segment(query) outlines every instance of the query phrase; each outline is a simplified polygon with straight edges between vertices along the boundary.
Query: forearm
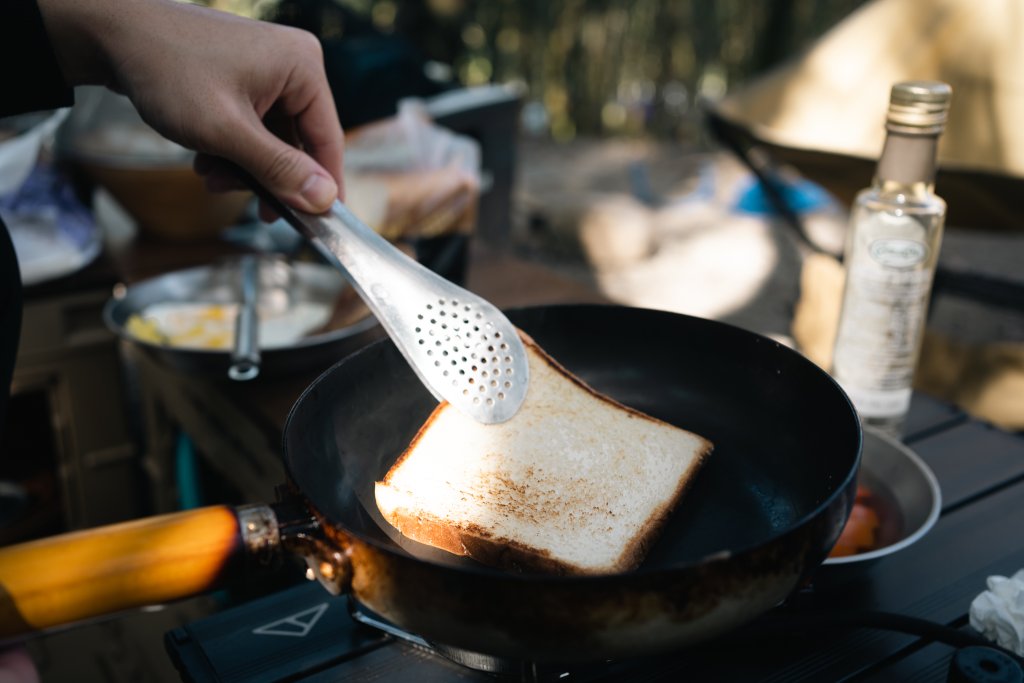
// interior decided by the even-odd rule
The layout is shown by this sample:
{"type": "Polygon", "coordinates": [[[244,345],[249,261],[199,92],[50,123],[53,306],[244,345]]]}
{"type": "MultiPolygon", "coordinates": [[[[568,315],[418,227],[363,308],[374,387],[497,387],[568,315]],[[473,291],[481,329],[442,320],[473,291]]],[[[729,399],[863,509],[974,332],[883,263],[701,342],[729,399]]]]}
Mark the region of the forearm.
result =
{"type": "Polygon", "coordinates": [[[116,15],[137,10],[134,6],[141,3],[135,0],[37,0],[48,33],[59,65],[65,78],[69,85],[84,85],[88,84],[113,85],[113,68],[104,43],[117,40],[116,34],[120,24],[116,15]]]}
{"type": "Polygon", "coordinates": [[[125,66],[142,50],[158,53],[163,42],[187,45],[194,39],[209,40],[210,36],[195,30],[195,26],[203,27],[205,20],[201,15],[211,10],[170,0],[37,0],[59,64],[69,85],[104,85],[120,91],[124,90],[123,77],[132,71],[125,66]]]}

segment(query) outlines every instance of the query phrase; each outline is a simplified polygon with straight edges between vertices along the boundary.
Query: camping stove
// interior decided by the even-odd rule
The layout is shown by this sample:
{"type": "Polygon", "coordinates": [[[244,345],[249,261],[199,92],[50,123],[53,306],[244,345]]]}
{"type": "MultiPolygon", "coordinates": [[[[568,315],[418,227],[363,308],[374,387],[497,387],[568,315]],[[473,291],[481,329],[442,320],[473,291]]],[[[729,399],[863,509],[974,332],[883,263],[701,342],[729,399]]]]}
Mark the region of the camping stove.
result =
{"type": "Polygon", "coordinates": [[[165,634],[165,645],[184,681],[200,683],[211,681],[258,683],[302,682],[306,683],[348,680],[426,681],[578,681],[605,680],[623,665],[610,662],[567,667],[509,660],[430,643],[403,631],[344,596],[330,596],[320,585],[309,582],[204,618],[165,634]]]}
{"type": "Polygon", "coordinates": [[[873,652],[888,639],[907,637],[881,630],[827,628],[817,609],[806,610],[818,591],[809,586],[798,592],[780,610],[732,633],[687,650],[629,660],[610,660],[565,666],[508,660],[434,644],[407,633],[361,607],[346,596],[332,596],[316,583],[305,583],[224,611],[166,633],[166,647],[183,680],[189,683],[332,683],[336,681],[373,681],[429,683],[490,681],[610,683],[616,681],[726,680],[819,682],[839,680],[823,653],[835,648],[846,660],[855,657],[854,666],[876,674],[867,681],[906,680],[904,673],[914,673],[913,680],[985,682],[1022,679],[998,677],[1011,669],[1014,676],[1024,676],[1020,664],[988,647],[981,647],[961,629],[947,629],[966,636],[957,648],[933,644],[894,664],[872,656],[850,655],[850,643],[867,646],[873,652]],[[810,655],[791,656],[793,649],[810,655]]]}

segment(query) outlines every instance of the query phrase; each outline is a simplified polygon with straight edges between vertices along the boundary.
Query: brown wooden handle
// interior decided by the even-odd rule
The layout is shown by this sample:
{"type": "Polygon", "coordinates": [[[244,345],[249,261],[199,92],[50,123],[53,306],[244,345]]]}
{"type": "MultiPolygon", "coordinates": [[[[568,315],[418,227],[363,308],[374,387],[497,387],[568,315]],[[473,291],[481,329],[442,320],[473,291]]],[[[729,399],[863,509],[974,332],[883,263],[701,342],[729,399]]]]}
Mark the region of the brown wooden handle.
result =
{"type": "Polygon", "coordinates": [[[243,544],[237,515],[231,507],[216,506],[144,519],[72,533],[0,549],[0,638],[5,638],[130,608],[156,604],[197,594],[213,589],[221,582],[231,561],[243,557],[243,544]]]}

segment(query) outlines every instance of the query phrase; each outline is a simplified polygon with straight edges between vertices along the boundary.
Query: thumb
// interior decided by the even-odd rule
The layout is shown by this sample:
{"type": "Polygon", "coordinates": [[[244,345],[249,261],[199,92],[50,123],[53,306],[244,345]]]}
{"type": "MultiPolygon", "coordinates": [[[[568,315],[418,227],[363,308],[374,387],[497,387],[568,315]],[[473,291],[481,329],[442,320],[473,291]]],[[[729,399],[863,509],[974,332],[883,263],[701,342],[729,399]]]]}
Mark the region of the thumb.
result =
{"type": "Polygon", "coordinates": [[[288,144],[261,126],[248,141],[247,145],[235,154],[235,161],[245,168],[256,180],[272,194],[294,208],[310,213],[322,213],[328,210],[338,195],[337,183],[327,171],[311,157],[299,149],[288,144]]]}

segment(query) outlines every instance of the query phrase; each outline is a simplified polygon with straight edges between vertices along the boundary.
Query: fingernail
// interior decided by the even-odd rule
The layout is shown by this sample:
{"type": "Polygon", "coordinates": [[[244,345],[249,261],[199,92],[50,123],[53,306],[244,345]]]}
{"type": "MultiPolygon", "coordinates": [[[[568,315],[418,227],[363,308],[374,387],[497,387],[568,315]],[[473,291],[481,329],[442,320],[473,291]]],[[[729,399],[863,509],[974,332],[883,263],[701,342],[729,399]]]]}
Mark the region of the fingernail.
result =
{"type": "Polygon", "coordinates": [[[333,181],[319,174],[312,174],[305,182],[299,191],[303,198],[316,207],[321,208],[327,208],[337,196],[337,188],[333,181]]]}

